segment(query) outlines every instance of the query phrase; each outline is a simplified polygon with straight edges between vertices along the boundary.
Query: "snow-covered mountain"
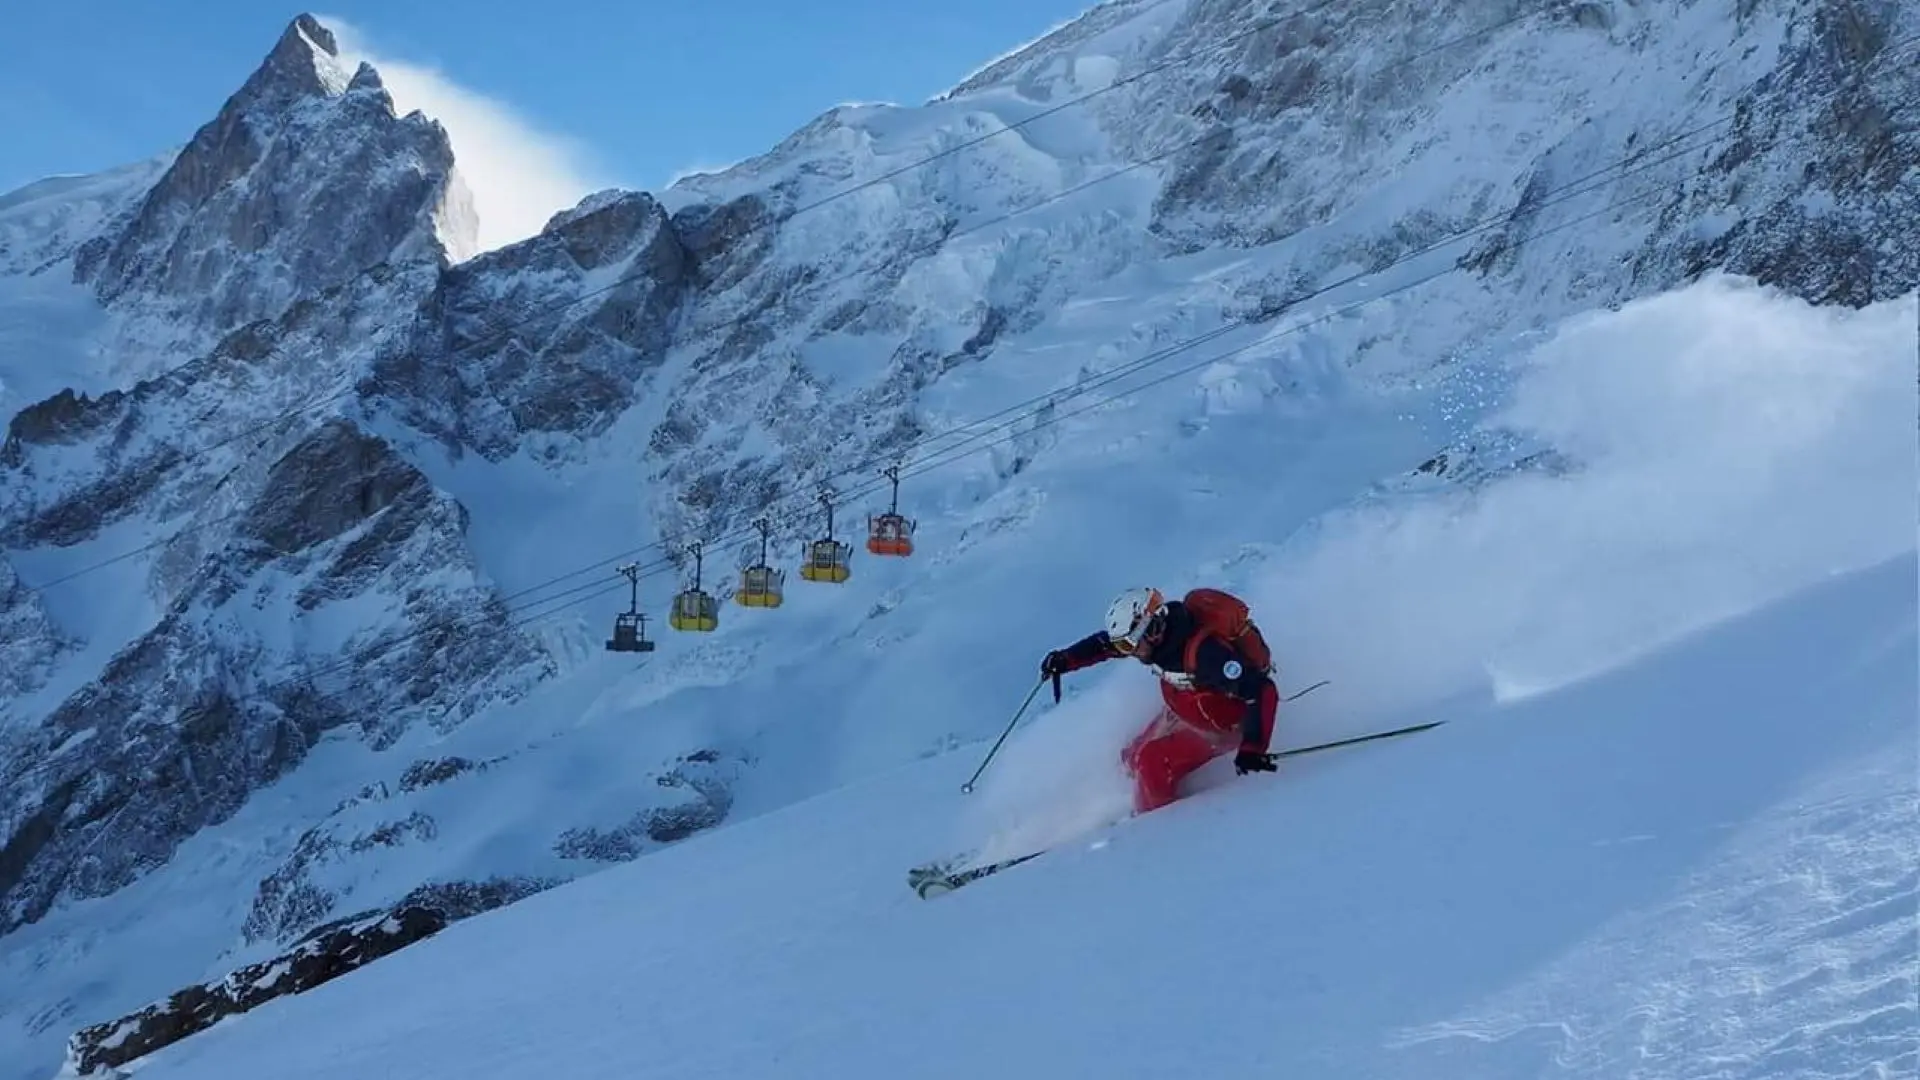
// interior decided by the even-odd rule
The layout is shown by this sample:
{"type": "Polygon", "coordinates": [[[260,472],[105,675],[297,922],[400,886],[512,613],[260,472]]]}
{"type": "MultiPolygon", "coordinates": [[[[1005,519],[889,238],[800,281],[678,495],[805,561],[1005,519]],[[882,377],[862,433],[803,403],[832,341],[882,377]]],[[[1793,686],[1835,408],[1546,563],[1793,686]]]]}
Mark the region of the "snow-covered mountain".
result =
{"type": "MultiPolygon", "coordinates": [[[[1115,0],[922,105],[833,108],[763,156],[659,193],[600,192],[521,243],[471,258],[473,225],[445,133],[422,115],[397,116],[371,67],[345,72],[324,25],[301,16],[227,106],[180,151],[100,177],[52,181],[0,198],[0,391],[13,415],[0,456],[0,617],[9,672],[0,677],[0,985],[0,1058],[25,1077],[50,1070],[66,1033],[274,953],[326,924],[422,897],[464,916],[731,822],[755,818],[999,729],[1041,651],[1090,629],[1111,592],[1131,581],[1241,585],[1327,530],[1330,510],[1469,498],[1592,468],[1593,446],[1549,421],[1489,421],[1513,390],[1508,361],[1569,320],[1728,270],[1816,304],[1890,308],[1920,284],[1920,149],[1915,8],[1863,0],[1299,5],[1115,0]],[[704,585],[724,600],[766,517],[779,566],[826,526],[817,485],[836,487],[840,536],[885,503],[879,468],[898,461],[919,533],[913,560],[857,557],[846,584],[790,581],[781,609],[727,608],[710,636],[655,628],[660,650],[636,659],[601,648],[628,588],[613,567],[639,560],[643,608],[655,614],[694,571],[684,545],[702,540],[704,585]]],[[[1298,626],[1291,645],[1342,676],[1342,723],[1363,726],[1500,663],[1453,653],[1392,680],[1315,642],[1356,641],[1332,625],[1298,626]]],[[[1523,656],[1500,680],[1554,679],[1600,662],[1517,631],[1486,647],[1523,656]]],[[[1765,590],[1744,580],[1619,632],[1664,635],[1765,590]]],[[[1868,528],[1817,554],[1846,570],[1893,554],[1868,528]]],[[[1634,550],[1696,541],[1694,517],[1659,515],[1634,550]]],[[[1792,584],[1809,572],[1799,547],[1764,568],[1792,584]]],[[[1379,613],[1354,624],[1417,645],[1379,613]]],[[[1360,592],[1350,567],[1307,579],[1360,592]]],[[[1340,621],[1335,597],[1292,609],[1340,621]]]]}

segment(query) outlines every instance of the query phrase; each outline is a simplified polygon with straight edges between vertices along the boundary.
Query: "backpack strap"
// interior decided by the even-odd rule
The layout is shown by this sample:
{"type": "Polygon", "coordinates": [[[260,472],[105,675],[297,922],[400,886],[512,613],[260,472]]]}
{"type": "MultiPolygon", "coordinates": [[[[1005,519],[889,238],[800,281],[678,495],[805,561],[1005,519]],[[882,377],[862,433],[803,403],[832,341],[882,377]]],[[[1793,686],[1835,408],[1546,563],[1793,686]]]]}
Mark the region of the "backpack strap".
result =
{"type": "Polygon", "coordinates": [[[1193,673],[1197,662],[1199,649],[1203,642],[1210,638],[1218,639],[1232,648],[1234,639],[1228,638],[1212,628],[1197,624],[1190,635],[1183,651],[1183,668],[1189,674],[1193,673]]]}

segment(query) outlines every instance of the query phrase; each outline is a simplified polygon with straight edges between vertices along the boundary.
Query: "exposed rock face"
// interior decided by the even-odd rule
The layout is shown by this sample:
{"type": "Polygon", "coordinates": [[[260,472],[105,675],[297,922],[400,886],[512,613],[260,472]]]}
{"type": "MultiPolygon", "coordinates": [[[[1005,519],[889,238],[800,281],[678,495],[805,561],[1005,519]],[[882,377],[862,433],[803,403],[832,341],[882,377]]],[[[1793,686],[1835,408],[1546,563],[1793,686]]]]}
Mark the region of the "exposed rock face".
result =
{"type": "MultiPolygon", "coordinates": [[[[335,540],[380,516],[380,524],[341,549],[338,561],[315,584],[324,591],[354,591],[356,573],[363,569],[371,553],[387,553],[439,508],[433,490],[418,470],[396,456],[386,443],[337,418],[322,425],[273,465],[268,473],[260,497],[250,504],[238,525],[236,541],[262,564],[300,554],[335,540]]],[[[301,606],[311,607],[327,595],[310,588],[299,595],[301,606]]],[[[456,506],[448,507],[455,533],[465,528],[456,506]]]]}
{"type": "MultiPolygon", "coordinates": [[[[968,90],[1004,86],[1035,102],[1060,103],[1147,68],[1153,72],[1079,106],[1124,161],[1157,163],[1143,236],[1119,208],[1026,227],[1016,218],[996,243],[947,241],[992,211],[1042,205],[1048,191],[1020,191],[1032,145],[1058,136],[1058,126],[996,137],[924,169],[908,167],[923,155],[887,145],[888,108],[835,108],[763,156],[675,187],[674,225],[697,267],[701,289],[681,323],[694,371],[666,408],[648,445],[658,466],[652,516],[670,536],[735,533],[771,503],[790,521],[817,475],[879,465],[926,430],[915,406],[926,387],[1032,327],[1059,302],[1066,275],[1083,284],[1143,259],[1226,247],[1286,251],[1233,282],[1232,310],[1265,322],[1323,283],[1436,248],[1504,288],[1560,303],[1604,304],[1674,286],[1716,265],[1754,273],[1812,298],[1856,302],[1896,295],[1920,282],[1914,82],[1888,44],[1920,33],[1912,6],[1837,0],[1810,5],[1754,0],[1728,20],[1659,19],[1617,3],[1535,15],[1530,5],[1494,0],[1415,11],[1380,0],[1286,13],[1240,0],[1199,0],[1186,6],[1115,2],[977,74],[950,95],[955,126],[974,139],[1004,123],[989,107],[963,111],[968,90]],[[848,340],[890,345],[885,377],[852,384],[811,359],[848,340]],[[1711,71],[1637,94],[1595,93],[1563,72],[1576,59],[1600,86],[1639,85],[1647,72],[1692,73],[1703,51],[1715,57],[1711,71]],[[1527,104],[1481,119],[1456,103],[1489,94],[1527,104]],[[949,296],[933,284],[965,261],[988,267],[949,296]],[[1411,204],[1382,177],[1441,176],[1411,204]],[[1567,220],[1612,204],[1621,209],[1567,232],[1567,220]],[[1631,174],[1619,165],[1656,146],[1631,174]],[[1588,177],[1584,202],[1566,192],[1588,177]],[[853,185],[900,171],[874,188],[853,185]]],[[[1061,189],[1114,171],[1046,162],[1061,189]]],[[[817,524],[775,536],[791,546],[817,524]]]]}
{"type": "MultiPolygon", "coordinates": [[[[326,818],[301,834],[289,857],[260,879],[241,933],[247,943],[295,941],[328,925],[342,906],[365,903],[350,898],[364,886],[369,864],[435,843],[441,823],[423,807],[444,786],[474,787],[485,782],[481,775],[504,762],[444,758],[415,761],[401,773],[396,784],[379,781],[342,800],[326,818]]],[[[611,828],[576,827],[563,830],[552,843],[552,852],[564,859],[591,862],[625,861],[722,823],[731,807],[739,762],[712,750],[685,754],[661,772],[633,778],[642,805],[630,819],[611,828]]],[[[408,892],[401,903],[431,903],[457,918],[503,904],[560,882],[542,875],[496,876],[488,881],[425,885],[408,892]]]]}
{"type": "Polygon", "coordinates": [[[424,304],[413,335],[379,357],[371,386],[409,425],[440,438],[453,452],[473,451],[496,461],[520,448],[529,434],[555,434],[583,440],[599,433],[644,392],[669,343],[671,322],[689,286],[689,258],[661,206],[646,194],[613,192],[592,197],[573,210],[555,216],[539,236],[451,268],[424,304]]]}
{"type": "Polygon", "coordinates": [[[24,585],[8,560],[0,556],[0,717],[4,717],[14,700],[41,687],[57,659],[75,643],[50,620],[39,597],[24,585]]]}
{"type": "Polygon", "coordinates": [[[1866,304],[1903,295],[1920,283],[1920,87],[1913,73],[1920,59],[1912,41],[1920,26],[1912,5],[1871,1],[1825,3],[1814,9],[1807,33],[1785,50],[1777,70],[1741,99],[1734,121],[1710,163],[1665,205],[1636,267],[1659,283],[1678,283],[1713,268],[1749,275],[1817,303],[1866,304]]]}
{"type": "Polygon", "coordinates": [[[77,269],[112,309],[137,318],[131,332],[186,350],[247,322],[276,317],[297,300],[323,292],[383,263],[438,262],[471,253],[472,234],[441,236],[441,224],[468,219],[451,206],[469,198],[453,171],[452,151],[442,128],[418,113],[396,118],[391,98],[370,66],[348,74],[330,33],[308,15],[295,19],[259,69],[177,156],[118,233],[94,242],[81,252],[77,269]]]}
{"type": "Polygon", "coordinates": [[[732,793],[725,777],[714,768],[719,759],[712,751],[702,751],[686,757],[672,769],[656,777],[658,787],[686,792],[685,800],[640,811],[628,821],[612,829],[576,828],[563,832],[554,845],[555,853],[564,858],[608,862],[629,861],[656,847],[672,843],[723,823],[732,804],[732,793]]]}
{"type": "Polygon", "coordinates": [[[488,763],[457,756],[437,759],[415,761],[402,775],[399,782],[399,790],[404,793],[443,783],[466,773],[487,769],[488,763]]]}
{"type": "MultiPolygon", "coordinates": [[[[381,439],[342,416],[373,358],[423,335],[448,252],[437,234],[460,194],[444,132],[418,114],[399,120],[371,68],[347,77],[324,28],[302,16],[215,121],[200,131],[116,230],[79,252],[79,268],[127,327],[165,325],[158,342],[213,347],[161,375],[92,398],[67,390],[14,416],[0,458],[0,540],[13,547],[74,546],[135,517],[179,523],[146,548],[155,623],[138,628],[97,678],[48,712],[0,732],[0,932],[43,915],[59,898],[103,895],[162,862],[187,835],[231,815],[251,791],[296,765],[320,734],[350,723],[381,747],[418,720],[446,726],[545,669],[538,646],[515,635],[465,549],[466,512],[381,439]],[[391,616],[314,655],[252,614],[278,607],[309,613],[372,596],[391,616]]],[[[675,258],[670,233],[657,227],[655,249],[629,231],[648,203],[617,197],[556,225],[550,258],[573,259],[584,272],[624,256],[667,279],[675,258]]],[[[20,681],[43,679],[52,627],[20,639],[20,681]]],[[[636,288],[635,318],[659,320],[649,278],[636,288]]],[[[9,594],[7,618],[26,618],[36,607],[9,594]]],[[[581,395],[564,390],[553,400],[577,407],[581,395]]]]}
{"type": "Polygon", "coordinates": [[[478,674],[537,662],[533,646],[457,611],[504,612],[475,584],[456,594],[423,591],[416,582],[453,571],[476,577],[464,545],[465,513],[381,441],[338,418],[316,426],[266,467],[219,544],[200,536],[205,553],[174,594],[164,618],[119,653],[99,678],[61,704],[42,724],[8,731],[0,768],[9,779],[0,830],[0,932],[41,916],[60,896],[102,896],[163,861],[191,833],[233,813],[251,792],[296,764],[322,733],[350,722],[378,747],[419,718],[444,726],[459,722],[478,674]],[[303,611],[364,596],[398,597],[403,615],[397,624],[319,663],[279,652],[261,631],[245,631],[239,613],[279,605],[303,611]]]}
{"type": "Polygon", "coordinates": [[[448,915],[430,905],[407,905],[335,928],[271,960],[247,966],[219,980],[188,987],[132,1015],[83,1029],[70,1037],[67,1066],[73,1075],[88,1076],[122,1065],[278,997],[303,992],[441,931],[450,920],[448,915]]]}
{"type": "Polygon", "coordinates": [[[305,831],[287,862],[261,882],[251,910],[242,930],[247,941],[295,939],[332,913],[337,897],[316,882],[315,873],[322,864],[341,860],[380,847],[394,847],[414,842],[429,843],[438,835],[434,817],[417,810],[403,819],[390,821],[342,842],[328,824],[305,831]]]}
{"type": "MultiPolygon", "coordinates": [[[[1906,236],[1916,215],[1915,35],[1920,15],[1893,0],[1751,1],[1712,20],[1658,19],[1627,3],[1592,3],[1535,15],[1532,5],[1490,0],[1412,11],[1384,0],[1317,7],[1292,16],[1234,0],[1194,0],[1164,33],[1136,45],[1139,64],[1183,60],[1141,84],[1095,100],[1104,124],[1135,158],[1170,152],[1170,172],[1155,201],[1153,230],[1181,251],[1275,243],[1345,217],[1361,221],[1377,186],[1366,177],[1454,146],[1480,157],[1487,168],[1463,170],[1451,198],[1378,219],[1378,230],[1334,229],[1317,239],[1314,262],[1300,267],[1297,282],[1318,282],[1340,265],[1374,266],[1511,210],[1508,226],[1479,243],[1472,258],[1485,271],[1513,273],[1518,263],[1495,258],[1544,223],[1538,199],[1585,175],[1613,200],[1659,191],[1624,214],[1645,245],[1619,276],[1589,280],[1587,289],[1638,294],[1678,284],[1712,267],[1751,274],[1812,299],[1858,304],[1899,295],[1920,280],[1919,243],[1886,241],[1889,227],[1906,236]],[[1582,121],[1518,152],[1504,136],[1470,148],[1429,127],[1451,88],[1503,83],[1543,96],[1582,121]],[[1627,88],[1651,68],[1673,73],[1704,65],[1683,102],[1641,90],[1588,100],[1584,82],[1548,76],[1562,57],[1584,63],[1594,78],[1627,88]],[[1641,152],[1672,160],[1635,178],[1606,175],[1641,152]]],[[[1050,39],[1002,62],[976,79],[1028,84],[1061,77],[1063,59],[1050,39]]],[[[1090,38],[1132,8],[1119,3],[1060,37],[1090,38]]],[[[1282,298],[1303,289],[1283,281],[1274,290],[1282,298]]]]}
{"type": "Polygon", "coordinates": [[[385,911],[357,914],[313,928],[282,955],[240,968],[221,979],[183,988],[163,1000],[122,1018],[84,1028],[69,1038],[67,1066],[73,1076],[90,1076],[123,1065],[269,1001],[311,989],[442,931],[447,925],[515,901],[560,883],[554,879],[497,878],[476,882],[465,881],[425,884],[385,911]]]}
{"type": "Polygon", "coordinates": [[[349,396],[354,373],[369,351],[406,331],[393,312],[431,287],[435,269],[423,266],[406,272],[383,268],[361,275],[350,284],[295,303],[278,319],[247,324],[226,335],[210,353],[159,376],[92,398],[66,390],[15,415],[0,451],[0,540],[12,546],[70,545],[90,538],[132,513],[156,511],[164,515],[232,513],[234,494],[262,481],[260,469],[349,396]]]}
{"type": "Polygon", "coordinates": [[[18,412],[9,423],[7,452],[10,464],[18,464],[22,446],[26,444],[58,445],[71,444],[97,433],[116,416],[116,408],[124,396],[120,391],[111,391],[96,401],[67,389],[52,397],[18,412]]]}

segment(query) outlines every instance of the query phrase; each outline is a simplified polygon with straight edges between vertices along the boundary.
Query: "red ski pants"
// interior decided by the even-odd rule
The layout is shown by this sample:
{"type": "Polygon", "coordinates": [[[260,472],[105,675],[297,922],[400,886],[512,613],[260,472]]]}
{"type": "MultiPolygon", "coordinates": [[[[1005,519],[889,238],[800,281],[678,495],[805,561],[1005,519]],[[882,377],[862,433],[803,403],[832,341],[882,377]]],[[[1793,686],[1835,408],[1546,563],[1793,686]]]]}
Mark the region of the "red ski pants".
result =
{"type": "Polygon", "coordinates": [[[1183,778],[1215,758],[1231,751],[1238,745],[1238,734],[1206,731],[1182,721],[1169,710],[1163,710],[1135,738],[1123,753],[1123,759],[1135,781],[1134,809],[1136,813],[1145,813],[1173,802],[1178,796],[1178,785],[1183,778]]]}
{"type": "MultiPolygon", "coordinates": [[[[1135,779],[1135,813],[1145,813],[1176,801],[1181,780],[1215,758],[1234,751],[1241,743],[1240,724],[1246,705],[1218,693],[1177,689],[1162,683],[1164,707],[1124,750],[1121,758],[1135,779]]],[[[1271,737],[1277,704],[1277,690],[1269,686],[1262,704],[1263,740],[1271,737]]]]}

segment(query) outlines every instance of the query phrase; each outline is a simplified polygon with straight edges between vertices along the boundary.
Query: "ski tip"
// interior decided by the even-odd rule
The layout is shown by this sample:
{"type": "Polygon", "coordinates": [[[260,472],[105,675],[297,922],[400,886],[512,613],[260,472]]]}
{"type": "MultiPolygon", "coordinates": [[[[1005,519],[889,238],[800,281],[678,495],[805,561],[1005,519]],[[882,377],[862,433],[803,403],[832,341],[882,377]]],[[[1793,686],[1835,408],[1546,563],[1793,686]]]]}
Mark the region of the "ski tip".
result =
{"type": "Polygon", "coordinates": [[[950,880],[950,869],[945,863],[932,863],[913,868],[907,875],[907,883],[914,892],[923,899],[949,891],[954,887],[950,880]]]}
{"type": "Polygon", "coordinates": [[[940,878],[931,878],[915,883],[913,887],[916,894],[922,899],[930,899],[944,894],[953,891],[954,886],[950,881],[940,878]]]}

